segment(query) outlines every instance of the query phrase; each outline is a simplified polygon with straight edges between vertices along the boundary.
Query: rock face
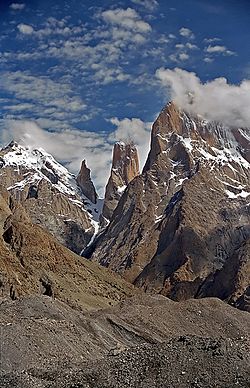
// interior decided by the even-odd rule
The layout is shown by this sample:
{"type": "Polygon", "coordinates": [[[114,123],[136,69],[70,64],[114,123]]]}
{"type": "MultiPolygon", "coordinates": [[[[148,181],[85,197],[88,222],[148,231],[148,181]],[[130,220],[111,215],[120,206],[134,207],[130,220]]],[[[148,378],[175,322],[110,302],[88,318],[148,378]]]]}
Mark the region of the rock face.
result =
{"type": "MultiPolygon", "coordinates": [[[[77,187],[77,183],[74,176],[68,172],[68,170],[54,160],[54,158],[41,149],[31,150],[13,142],[10,145],[0,151],[1,164],[0,173],[1,185],[7,188],[12,197],[20,202],[33,222],[48,231],[64,245],[75,252],[80,253],[89,242],[96,230],[96,221],[99,217],[98,211],[95,206],[82,192],[89,193],[90,181],[86,181],[86,190],[80,173],[79,180],[81,183],[81,190],[77,187]]],[[[97,200],[93,193],[96,203],[97,200]]]]}
{"type": "Polygon", "coordinates": [[[93,204],[97,204],[97,194],[93,183],[90,176],[90,169],[86,166],[86,162],[87,161],[83,160],[80,171],[76,179],[77,183],[80,188],[82,192],[93,204]]]}
{"type": "Polygon", "coordinates": [[[121,274],[128,280],[147,291],[160,293],[176,300],[213,295],[236,305],[244,294],[247,298],[246,289],[250,282],[249,266],[250,256],[248,240],[250,236],[250,165],[248,160],[249,148],[249,129],[230,129],[219,123],[208,122],[199,117],[190,115],[178,109],[174,103],[169,103],[160,114],[152,128],[151,147],[143,172],[129,183],[114,212],[108,227],[96,242],[95,250],[91,258],[121,274]],[[230,272],[230,282],[226,279],[230,272]]]}
{"type": "Polygon", "coordinates": [[[44,295],[58,299],[73,307],[77,308],[94,310],[103,307],[109,306],[134,293],[133,287],[121,279],[116,279],[115,274],[105,271],[101,267],[82,258],[72,252],[59,243],[54,237],[39,226],[32,223],[24,207],[5,191],[1,189],[0,203],[0,298],[9,298],[15,300],[28,295],[44,295]]]}
{"type": "Polygon", "coordinates": [[[138,153],[136,148],[134,144],[130,143],[126,144],[122,142],[119,142],[114,145],[112,166],[111,170],[111,174],[106,187],[104,204],[102,216],[107,220],[111,219],[113,212],[117,205],[123,193],[127,186],[135,177],[139,175],[139,162],[138,153]]]}

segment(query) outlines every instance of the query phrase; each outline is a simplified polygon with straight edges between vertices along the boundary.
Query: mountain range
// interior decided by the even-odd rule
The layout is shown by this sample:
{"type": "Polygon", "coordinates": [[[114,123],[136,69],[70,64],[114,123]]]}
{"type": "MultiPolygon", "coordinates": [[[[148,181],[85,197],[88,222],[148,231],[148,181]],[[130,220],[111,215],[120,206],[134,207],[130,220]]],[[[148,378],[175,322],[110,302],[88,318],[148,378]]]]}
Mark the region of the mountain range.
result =
{"type": "MultiPolygon", "coordinates": [[[[147,382],[140,385],[123,385],[113,376],[112,385],[104,385],[105,368],[112,369],[112,362],[103,366],[103,377],[95,381],[96,365],[91,363],[91,379],[79,372],[84,385],[64,384],[63,370],[69,368],[70,357],[74,358],[74,366],[79,371],[79,356],[85,363],[102,358],[114,347],[121,363],[123,355],[128,360],[136,358],[131,347],[138,346],[138,354],[145,354],[145,367],[152,362],[151,350],[142,347],[146,344],[163,344],[166,339],[174,338],[171,348],[179,345],[177,336],[194,336],[182,341],[198,354],[211,345],[203,338],[225,338],[215,346],[222,350],[228,338],[234,338],[245,363],[246,345],[237,342],[238,336],[248,337],[247,325],[250,309],[250,144],[249,129],[230,127],[181,110],[175,103],[169,102],[161,112],[152,127],[150,150],[145,164],[140,171],[138,151],[135,144],[119,142],[114,145],[112,167],[103,198],[99,198],[91,177],[91,167],[84,158],[77,176],[71,173],[43,149],[35,149],[13,141],[0,151],[0,234],[1,256],[0,288],[4,345],[0,351],[6,353],[6,362],[2,363],[2,386],[21,386],[21,370],[26,370],[25,385],[35,387],[162,386],[147,382]],[[57,368],[52,357],[59,358],[58,385],[52,385],[52,376],[41,376],[38,368],[57,368]],[[57,346],[56,337],[62,342],[65,335],[68,339],[58,352],[49,347],[50,340],[57,346]],[[234,322],[234,329],[221,332],[219,327],[234,322]],[[167,323],[169,310],[173,312],[174,324],[167,323]],[[180,318],[181,314],[189,323],[184,331],[180,318]],[[22,336],[28,356],[23,359],[22,336]],[[38,329],[39,335],[32,341],[29,332],[34,334],[38,329]],[[43,347],[37,342],[41,336],[45,338],[43,347]],[[21,325],[27,317],[29,327],[21,325]],[[53,326],[55,322],[61,327],[60,332],[53,326]],[[42,351],[45,355],[45,363],[41,363],[42,351]],[[36,327],[36,320],[43,326],[36,327]],[[72,353],[72,345],[78,349],[72,353]],[[81,343],[76,345],[80,335],[81,343]],[[224,302],[241,310],[228,306],[224,302]],[[96,385],[91,385],[92,378],[96,385]]],[[[177,387],[204,387],[209,385],[191,385],[184,379],[183,385],[172,382],[177,387]]],[[[224,387],[218,375],[210,387],[224,387]]],[[[248,385],[243,365],[241,387],[248,385]]]]}

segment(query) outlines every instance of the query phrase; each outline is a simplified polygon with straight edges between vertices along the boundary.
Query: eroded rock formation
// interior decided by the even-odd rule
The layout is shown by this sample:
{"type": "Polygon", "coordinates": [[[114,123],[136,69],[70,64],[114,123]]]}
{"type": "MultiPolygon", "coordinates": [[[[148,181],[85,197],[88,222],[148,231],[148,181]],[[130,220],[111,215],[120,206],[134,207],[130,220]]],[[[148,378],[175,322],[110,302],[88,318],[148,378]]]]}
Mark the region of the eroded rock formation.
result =
{"type": "Polygon", "coordinates": [[[107,220],[111,219],[113,212],[117,205],[121,197],[127,186],[135,177],[139,175],[139,162],[138,153],[135,145],[131,143],[127,143],[119,142],[114,145],[113,154],[113,159],[112,163],[111,174],[106,187],[104,204],[102,216],[107,220]]]}

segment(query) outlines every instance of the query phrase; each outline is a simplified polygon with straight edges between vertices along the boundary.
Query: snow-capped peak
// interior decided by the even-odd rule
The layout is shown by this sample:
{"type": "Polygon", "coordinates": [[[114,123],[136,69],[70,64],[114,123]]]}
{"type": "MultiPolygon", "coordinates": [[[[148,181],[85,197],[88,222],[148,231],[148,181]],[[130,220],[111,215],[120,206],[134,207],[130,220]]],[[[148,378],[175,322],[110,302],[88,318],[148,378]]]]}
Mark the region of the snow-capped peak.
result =
{"type": "Polygon", "coordinates": [[[63,166],[55,160],[53,156],[47,153],[44,149],[40,148],[32,149],[33,148],[23,146],[15,142],[11,142],[7,147],[3,148],[0,154],[1,155],[2,168],[13,167],[17,175],[17,181],[12,186],[8,187],[8,190],[23,190],[28,185],[34,184],[38,185],[41,180],[44,180],[52,184],[54,188],[62,194],[67,196],[69,200],[77,206],[90,213],[90,217],[97,223],[101,211],[102,201],[98,199],[98,203],[94,205],[83,195],[77,184],[75,175],[69,172],[66,167],[63,166]]]}

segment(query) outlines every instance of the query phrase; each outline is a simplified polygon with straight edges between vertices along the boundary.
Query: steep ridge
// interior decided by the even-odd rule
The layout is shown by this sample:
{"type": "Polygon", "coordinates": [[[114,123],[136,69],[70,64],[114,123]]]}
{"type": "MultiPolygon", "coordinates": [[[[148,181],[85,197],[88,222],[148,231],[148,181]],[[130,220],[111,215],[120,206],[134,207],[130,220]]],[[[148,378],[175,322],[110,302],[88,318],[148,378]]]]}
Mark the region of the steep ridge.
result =
{"type": "Polygon", "coordinates": [[[139,159],[137,150],[135,144],[119,142],[114,145],[111,172],[106,188],[105,192],[105,196],[103,209],[102,216],[104,224],[111,219],[113,212],[117,205],[123,193],[127,186],[135,177],[139,175],[139,159]]]}
{"type": "Polygon", "coordinates": [[[115,304],[124,298],[134,293],[133,287],[110,272],[91,262],[75,254],[63,246],[51,235],[39,226],[32,223],[25,209],[19,201],[15,201],[6,190],[1,189],[0,202],[0,225],[1,229],[0,240],[0,298],[10,298],[14,300],[26,295],[46,295],[63,301],[69,305],[79,309],[88,309],[93,310],[115,304]]]}
{"type": "Polygon", "coordinates": [[[191,115],[179,110],[174,103],[169,103],[162,111],[152,128],[151,147],[143,172],[130,183],[122,196],[107,228],[96,243],[96,248],[91,258],[121,274],[128,280],[147,291],[161,293],[176,300],[210,295],[214,283],[218,284],[215,295],[235,304],[250,283],[249,264],[250,257],[249,244],[245,244],[250,236],[250,165],[248,159],[250,145],[248,129],[229,128],[220,123],[206,121],[200,117],[191,115]],[[216,280],[226,275],[229,271],[232,275],[233,286],[223,293],[221,282],[216,280]],[[244,260],[240,258],[242,243],[245,247],[244,260]],[[231,264],[236,266],[233,271],[231,264]]]}
{"type": "Polygon", "coordinates": [[[97,228],[97,224],[100,213],[100,200],[98,200],[94,191],[91,198],[89,200],[90,195],[86,196],[90,188],[91,183],[89,175],[84,182],[83,177],[83,165],[77,180],[75,179],[74,175],[69,173],[67,169],[61,165],[50,155],[41,149],[32,150],[13,142],[0,151],[0,171],[1,185],[8,189],[12,196],[22,204],[33,223],[38,224],[53,235],[64,245],[76,253],[80,253],[82,250],[90,241],[97,228]]]}

